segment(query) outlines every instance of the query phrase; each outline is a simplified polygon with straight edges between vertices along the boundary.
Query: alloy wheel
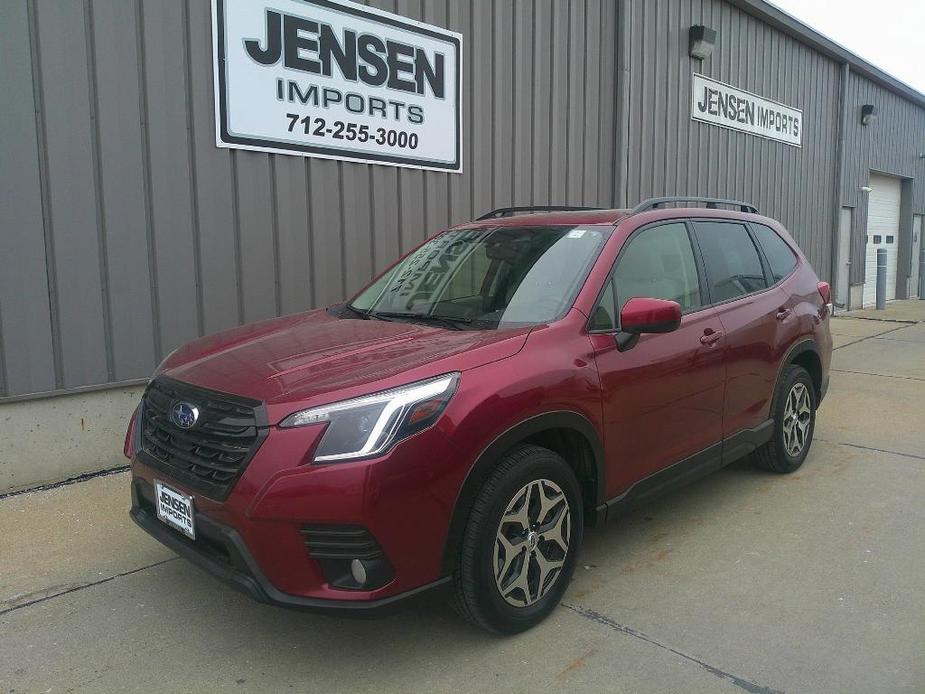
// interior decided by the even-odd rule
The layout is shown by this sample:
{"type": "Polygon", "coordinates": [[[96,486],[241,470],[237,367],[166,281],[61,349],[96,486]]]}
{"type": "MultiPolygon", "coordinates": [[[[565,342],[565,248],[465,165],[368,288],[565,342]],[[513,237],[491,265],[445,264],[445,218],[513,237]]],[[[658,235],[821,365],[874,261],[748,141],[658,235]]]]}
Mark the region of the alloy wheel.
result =
{"type": "Polygon", "coordinates": [[[785,450],[792,457],[797,457],[806,445],[812,418],[812,408],[809,390],[804,383],[798,382],[791,388],[786,401],[782,428],[785,450]]]}
{"type": "Polygon", "coordinates": [[[568,553],[570,534],[570,510],[567,498],[560,486],[548,479],[530,481],[514,495],[501,518],[496,535],[493,556],[493,567],[497,589],[506,602],[517,607],[526,607],[540,600],[556,582],[561,573],[568,553]]]}

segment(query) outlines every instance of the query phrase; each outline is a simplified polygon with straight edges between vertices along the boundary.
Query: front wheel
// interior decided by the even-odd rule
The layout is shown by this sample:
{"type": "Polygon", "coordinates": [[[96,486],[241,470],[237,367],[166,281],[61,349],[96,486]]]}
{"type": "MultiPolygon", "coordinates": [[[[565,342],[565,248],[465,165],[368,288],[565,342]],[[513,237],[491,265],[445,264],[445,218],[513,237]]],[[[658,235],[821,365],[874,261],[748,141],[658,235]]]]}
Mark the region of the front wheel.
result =
{"type": "Polygon", "coordinates": [[[816,410],[816,400],[814,387],[811,377],[805,369],[796,365],[789,365],[783,374],[774,399],[774,430],[771,440],[752,454],[757,464],[766,469],[780,473],[789,473],[798,469],[803,463],[811,446],[814,430],[816,410]]]}
{"type": "Polygon", "coordinates": [[[515,633],[526,630],[543,620],[559,603],[573,571],[583,532],[583,518],[580,489],[572,469],[553,451],[535,445],[522,445],[508,453],[481,489],[475,501],[465,530],[459,566],[455,576],[455,608],[466,618],[485,629],[499,633],[515,633]]]}

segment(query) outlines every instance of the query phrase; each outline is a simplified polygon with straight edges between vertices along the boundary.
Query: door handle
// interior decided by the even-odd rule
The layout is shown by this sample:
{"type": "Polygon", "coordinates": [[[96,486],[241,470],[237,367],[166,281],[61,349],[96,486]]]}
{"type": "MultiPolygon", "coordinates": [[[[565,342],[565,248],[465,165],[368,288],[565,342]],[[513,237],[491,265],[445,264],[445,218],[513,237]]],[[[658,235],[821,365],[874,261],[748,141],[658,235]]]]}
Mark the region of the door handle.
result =
{"type": "Polygon", "coordinates": [[[701,343],[707,346],[714,346],[723,336],[723,331],[715,331],[710,328],[706,328],[703,335],[699,338],[701,343]]]}
{"type": "Polygon", "coordinates": [[[792,310],[786,307],[781,307],[776,314],[777,320],[783,320],[787,318],[792,314],[792,310]]]}

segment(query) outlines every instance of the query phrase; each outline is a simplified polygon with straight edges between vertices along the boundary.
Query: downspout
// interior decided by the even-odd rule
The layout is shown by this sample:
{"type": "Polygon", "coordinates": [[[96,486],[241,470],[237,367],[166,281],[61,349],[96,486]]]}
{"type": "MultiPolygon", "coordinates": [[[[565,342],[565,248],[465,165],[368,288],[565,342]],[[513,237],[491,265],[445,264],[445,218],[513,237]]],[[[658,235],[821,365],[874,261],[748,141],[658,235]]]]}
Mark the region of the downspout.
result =
{"type": "Polygon", "coordinates": [[[620,208],[629,207],[628,197],[628,140],[629,118],[629,65],[630,61],[629,44],[629,16],[627,0],[618,0],[616,16],[616,76],[615,103],[616,127],[614,157],[614,183],[616,191],[615,207],[620,208]]]}
{"type": "MultiPolygon", "coordinates": [[[[844,177],[845,157],[845,141],[847,125],[847,94],[850,71],[850,66],[846,61],[841,67],[840,91],[839,96],[839,110],[835,153],[836,159],[835,184],[835,191],[832,214],[833,226],[829,277],[835,291],[833,293],[837,294],[837,289],[834,285],[838,278],[838,264],[842,199],[842,189],[844,177]]],[[[850,269],[851,259],[854,255],[852,247],[854,236],[853,227],[848,239],[849,247],[848,257],[849,267],[846,274],[848,285],[846,296],[846,309],[850,299],[851,274],[850,269]]],[[[852,226],[856,218],[853,214],[852,219],[852,226]]]]}

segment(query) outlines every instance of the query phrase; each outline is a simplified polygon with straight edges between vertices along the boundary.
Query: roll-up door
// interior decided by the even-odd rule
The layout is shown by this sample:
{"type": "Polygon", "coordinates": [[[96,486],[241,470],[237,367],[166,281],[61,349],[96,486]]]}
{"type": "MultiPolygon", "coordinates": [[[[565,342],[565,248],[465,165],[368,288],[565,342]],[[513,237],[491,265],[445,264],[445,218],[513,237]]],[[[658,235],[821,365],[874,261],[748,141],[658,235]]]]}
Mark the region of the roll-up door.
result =
{"type": "Polygon", "coordinates": [[[896,283],[898,260],[901,184],[900,179],[871,173],[869,185],[873,190],[869,193],[865,266],[865,280],[863,294],[863,307],[873,307],[876,301],[877,249],[884,248],[887,252],[886,299],[891,301],[896,295],[896,283]]]}

